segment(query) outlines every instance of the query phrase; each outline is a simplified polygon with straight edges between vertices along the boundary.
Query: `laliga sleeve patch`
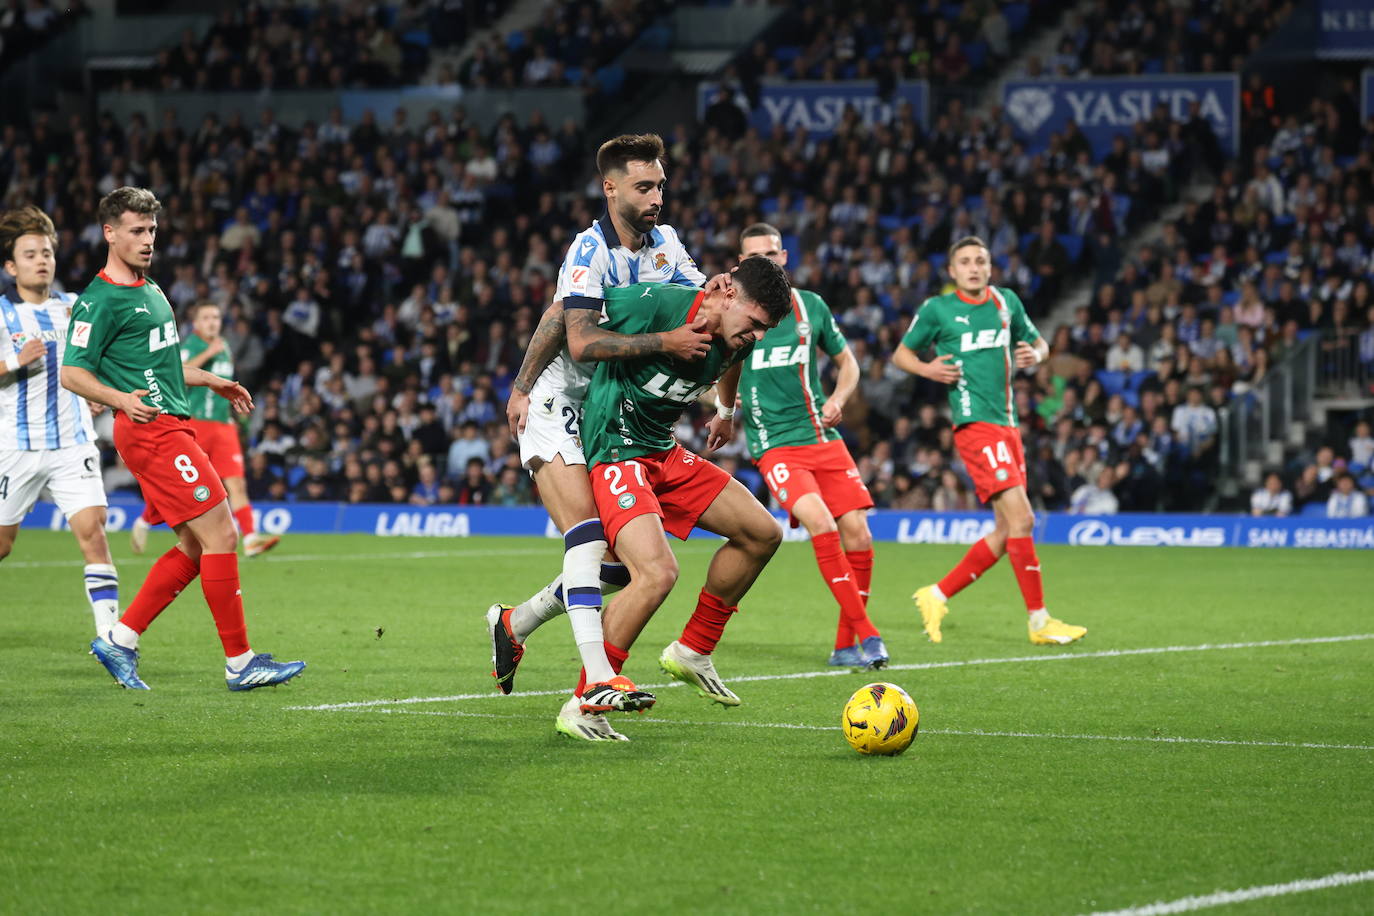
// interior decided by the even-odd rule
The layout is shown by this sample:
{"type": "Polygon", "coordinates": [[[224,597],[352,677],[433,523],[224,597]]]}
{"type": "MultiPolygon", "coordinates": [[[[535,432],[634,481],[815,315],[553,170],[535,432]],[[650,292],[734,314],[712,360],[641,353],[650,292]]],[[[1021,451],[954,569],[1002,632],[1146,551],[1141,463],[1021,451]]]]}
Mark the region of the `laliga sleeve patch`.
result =
{"type": "Polygon", "coordinates": [[[84,348],[87,346],[92,327],[89,322],[81,321],[77,321],[73,323],[71,332],[68,343],[74,346],[84,348]]]}
{"type": "Polygon", "coordinates": [[[585,294],[587,290],[587,282],[590,272],[590,268],[586,266],[575,266],[570,270],[569,279],[569,288],[571,292],[579,294],[585,294]]]}

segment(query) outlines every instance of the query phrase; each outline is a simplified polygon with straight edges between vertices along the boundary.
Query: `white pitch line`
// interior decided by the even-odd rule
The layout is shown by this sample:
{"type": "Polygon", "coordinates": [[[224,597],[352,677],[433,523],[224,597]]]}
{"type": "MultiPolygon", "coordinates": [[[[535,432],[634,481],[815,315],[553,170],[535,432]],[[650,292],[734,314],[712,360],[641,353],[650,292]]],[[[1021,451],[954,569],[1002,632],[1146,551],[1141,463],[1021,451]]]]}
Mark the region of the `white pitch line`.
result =
{"type": "Polygon", "coordinates": [[[1162,901],[1141,906],[1109,911],[1097,911],[1091,916],[1162,916],[1224,905],[1350,885],[1374,880],[1374,869],[1353,873],[1336,873],[1319,878],[1298,880],[1281,884],[1272,884],[1197,896],[1190,896],[1167,902],[1162,901]]]}
{"type": "MultiPolygon", "coordinates": [[[[532,548],[507,548],[503,549],[487,549],[457,552],[449,551],[417,551],[386,553],[380,552],[345,554],[305,554],[275,553],[269,557],[255,558],[255,562],[268,566],[286,563],[333,561],[412,559],[461,559],[473,557],[522,556],[548,553],[546,549],[532,548]]],[[[75,561],[8,561],[3,564],[4,568],[67,568],[79,564],[75,561]]],[[[153,563],[157,557],[143,557],[121,558],[120,564],[153,563]]]]}
{"type": "MultiPolygon", "coordinates": [[[[1030,663],[1069,660],[1124,657],[1159,654],[1308,645],[1372,640],[1374,634],[1356,634],[1351,635],[1263,641],[1079,652],[892,665],[873,673],[876,677],[887,671],[911,671],[1015,663],[1030,663]]],[[[494,690],[490,692],[452,695],[348,702],[342,703],[284,707],[296,711],[324,711],[365,707],[494,699],[505,696],[494,690]]],[[[844,676],[856,673],[850,668],[837,668],[828,670],[769,675],[758,675],[729,678],[730,683],[780,681],[844,676]]],[[[570,693],[565,689],[555,690],[514,692],[511,697],[561,696],[570,693]]],[[[658,684],[641,684],[641,688],[651,690],[683,686],[679,681],[658,684]]]]}
{"type": "MultiPolygon", "coordinates": [[[[1260,747],[1355,750],[1374,751],[1374,745],[1361,745],[1195,738],[1163,736],[1128,736],[991,731],[986,730],[924,729],[921,734],[942,736],[1106,741],[1260,747]]],[[[711,727],[718,726],[836,732],[841,726],[819,726],[803,724],[767,722],[746,722],[722,720],[710,722],[645,717],[625,717],[623,721],[639,725],[673,725],[711,727]]],[[[375,706],[367,711],[388,714],[442,717],[524,720],[544,719],[544,715],[479,713],[455,711],[410,710],[375,706]]]]}

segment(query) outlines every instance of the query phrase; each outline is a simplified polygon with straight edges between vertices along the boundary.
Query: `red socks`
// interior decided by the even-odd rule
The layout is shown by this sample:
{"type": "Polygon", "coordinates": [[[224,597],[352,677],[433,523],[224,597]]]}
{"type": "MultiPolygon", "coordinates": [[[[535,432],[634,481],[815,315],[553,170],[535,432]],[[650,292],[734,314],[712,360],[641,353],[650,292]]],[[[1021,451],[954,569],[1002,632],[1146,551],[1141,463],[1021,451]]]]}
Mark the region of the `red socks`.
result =
{"type": "Polygon", "coordinates": [[[697,606],[679,638],[679,642],[688,648],[701,654],[709,654],[714,651],[732,614],[738,611],[738,606],[727,606],[717,597],[703,589],[700,593],[697,606]]]}
{"type": "Polygon", "coordinates": [[[135,597],[123,614],[119,621],[139,633],[143,633],[152,622],[199,573],[199,566],[180,550],[174,547],[157,560],[152,567],[135,597]]]}
{"type": "Polygon", "coordinates": [[[836,530],[813,537],[811,542],[821,574],[839,605],[840,611],[840,623],[837,634],[837,649],[854,645],[854,638],[862,639],[879,634],[865,612],[865,603],[858,586],[857,577],[841,549],[841,538],[836,530]],[[847,637],[848,642],[840,642],[847,637]]]}
{"type": "Polygon", "coordinates": [[[1032,538],[1007,538],[1007,553],[1024,599],[1028,613],[1032,613],[1045,607],[1040,566],[1032,538]]]}
{"type": "Polygon", "coordinates": [[[241,535],[245,536],[253,534],[255,530],[253,519],[251,506],[246,504],[233,511],[233,515],[237,523],[241,535]]]}
{"type": "MultiPolygon", "coordinates": [[[[605,653],[612,669],[616,674],[620,674],[628,658],[629,652],[613,645],[607,641],[603,641],[605,653]]],[[[584,667],[579,674],[579,679],[575,691],[577,696],[582,696],[586,686],[586,673],[584,667]]]]}
{"type": "Polygon", "coordinates": [[[244,618],[237,558],[237,553],[206,554],[201,557],[201,572],[202,588],[216,625],[224,650],[225,656],[231,658],[249,651],[244,618]]]}
{"type": "Polygon", "coordinates": [[[844,555],[855,575],[855,582],[866,607],[869,599],[874,557],[874,552],[871,548],[863,551],[847,551],[844,555]]]}
{"type": "MultiPolygon", "coordinates": [[[[984,539],[979,539],[968,551],[958,564],[937,585],[947,599],[952,597],[974,581],[997,562],[998,557],[994,555],[984,539]]],[[[1031,539],[1026,537],[1024,540],[1029,543],[1031,539]]],[[[1012,541],[1008,540],[1008,550],[1012,541]]]]}

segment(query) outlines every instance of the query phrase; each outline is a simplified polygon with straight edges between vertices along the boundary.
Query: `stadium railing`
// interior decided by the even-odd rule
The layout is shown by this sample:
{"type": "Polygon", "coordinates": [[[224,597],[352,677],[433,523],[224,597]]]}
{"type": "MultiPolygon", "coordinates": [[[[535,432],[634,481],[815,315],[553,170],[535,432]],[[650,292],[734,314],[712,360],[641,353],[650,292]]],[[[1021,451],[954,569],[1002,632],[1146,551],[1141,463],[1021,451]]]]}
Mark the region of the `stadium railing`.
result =
{"type": "Polygon", "coordinates": [[[1254,486],[1259,483],[1266,465],[1272,466],[1282,463],[1284,448],[1288,445],[1301,446],[1304,442],[1307,430],[1303,418],[1311,415],[1311,404],[1317,393],[1318,336],[1313,335],[1303,340],[1250,391],[1234,396],[1219,413],[1219,457],[1221,478],[1254,486]]]}

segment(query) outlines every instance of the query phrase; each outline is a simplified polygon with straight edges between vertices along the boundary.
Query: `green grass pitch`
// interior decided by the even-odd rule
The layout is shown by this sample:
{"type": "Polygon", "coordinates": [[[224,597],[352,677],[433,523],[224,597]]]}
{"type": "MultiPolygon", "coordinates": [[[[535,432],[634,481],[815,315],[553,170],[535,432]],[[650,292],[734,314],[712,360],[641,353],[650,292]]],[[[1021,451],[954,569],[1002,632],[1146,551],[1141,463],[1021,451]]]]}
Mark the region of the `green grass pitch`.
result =
{"type": "MultiPolygon", "coordinates": [[[[1367,552],[1042,547],[1051,611],[1091,630],[1079,646],[1031,647],[1013,577],[1004,564],[956,599],[940,646],[925,642],[908,596],[957,560],[961,547],[879,544],[871,609],[898,667],[880,675],[826,671],[836,612],[805,544],[785,543],[726,632],[716,664],[744,701],[733,711],[665,686],[651,715],[615,718],[632,742],[586,745],[555,735],[556,694],[501,697],[493,693],[482,613],[493,600],[517,601],[544,582],[560,563],[556,542],[528,539],[386,539],[368,536],[289,536],[273,555],[241,564],[253,647],[310,663],[301,679],[279,689],[226,692],[218,641],[198,587],[181,597],[144,637],[142,672],[152,692],[120,691],[86,650],[92,631],[71,536],[27,529],[0,570],[4,605],[0,666],[0,912],[29,913],[674,912],[1083,913],[1374,868],[1374,570],[1367,552]],[[904,757],[863,759],[846,746],[837,722],[850,692],[878,678],[903,685],[919,704],[921,733],[904,757]]],[[[663,685],[655,658],[688,617],[713,545],[678,545],[682,582],[637,644],[626,672],[641,684],[663,685]]],[[[556,620],[532,638],[516,689],[534,694],[569,687],[577,670],[567,622],[556,620]]],[[[1367,913],[1374,909],[1374,882],[1236,905],[1245,912],[1367,913]]],[[[171,535],[153,536],[148,557],[131,557],[122,534],[113,541],[126,602],[171,535]]]]}

